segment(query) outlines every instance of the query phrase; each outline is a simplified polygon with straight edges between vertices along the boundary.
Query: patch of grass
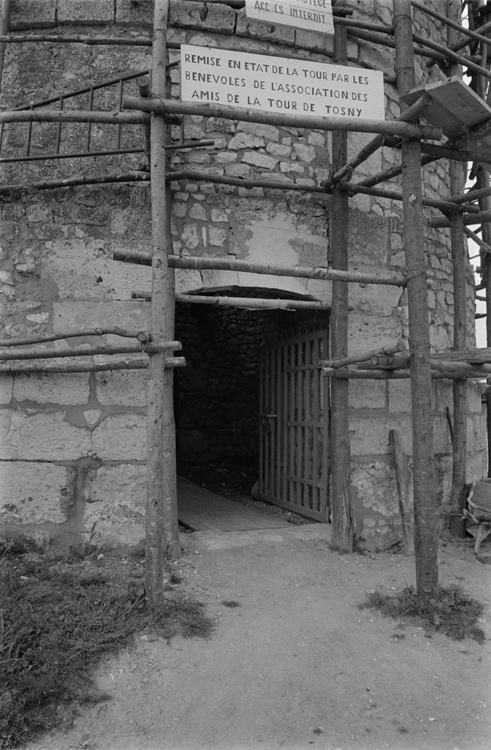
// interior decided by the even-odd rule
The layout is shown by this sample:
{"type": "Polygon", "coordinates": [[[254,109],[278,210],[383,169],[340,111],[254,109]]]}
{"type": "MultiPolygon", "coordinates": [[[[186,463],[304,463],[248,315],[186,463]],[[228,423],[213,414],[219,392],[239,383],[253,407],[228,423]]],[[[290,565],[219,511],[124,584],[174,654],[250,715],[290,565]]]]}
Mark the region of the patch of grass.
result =
{"type": "Polygon", "coordinates": [[[467,637],[471,638],[482,644],[485,640],[485,635],[482,629],[476,625],[477,619],[482,613],[484,608],[482,604],[464,595],[460,587],[454,585],[447,587],[441,587],[435,597],[431,599],[422,599],[418,597],[413,587],[407,587],[402,592],[392,595],[375,591],[368,594],[367,601],[359,605],[359,609],[370,608],[378,610],[382,615],[395,618],[406,618],[421,622],[430,631],[439,631],[455,640],[461,640],[467,637]]]}
{"type": "Polygon", "coordinates": [[[151,610],[146,605],[143,583],[131,580],[127,568],[116,578],[86,561],[78,565],[71,559],[64,562],[43,560],[34,562],[10,555],[1,561],[0,582],[0,749],[5,750],[23,744],[42,732],[55,727],[73,716],[80,704],[104,700],[105,696],[98,692],[92,680],[93,670],[103,655],[114,653],[131,644],[134,635],[143,631],[153,632],[168,639],[179,633],[187,637],[209,637],[213,629],[212,620],[206,617],[202,605],[183,596],[164,604],[161,609],[151,610]]]}
{"type": "Polygon", "coordinates": [[[20,536],[16,537],[8,537],[0,539],[0,558],[15,556],[35,550],[35,544],[31,539],[20,536]]]}

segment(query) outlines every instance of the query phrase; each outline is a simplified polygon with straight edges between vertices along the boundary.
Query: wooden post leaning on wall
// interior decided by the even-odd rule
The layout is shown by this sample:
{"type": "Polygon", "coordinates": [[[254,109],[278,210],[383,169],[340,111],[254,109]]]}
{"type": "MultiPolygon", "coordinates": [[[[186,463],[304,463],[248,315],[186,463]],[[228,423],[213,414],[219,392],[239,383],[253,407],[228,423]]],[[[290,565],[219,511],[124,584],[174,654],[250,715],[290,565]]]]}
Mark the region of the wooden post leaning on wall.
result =
{"type": "MultiPolygon", "coordinates": [[[[176,559],[180,553],[177,513],[177,507],[174,444],[174,430],[172,373],[165,369],[165,353],[160,353],[149,356],[147,431],[147,489],[145,550],[146,560],[146,591],[150,605],[159,605],[163,599],[163,571],[164,559],[176,559]]],[[[169,295],[168,242],[166,198],[166,160],[165,151],[167,127],[164,117],[154,113],[151,117],[151,196],[152,218],[152,286],[151,321],[152,334],[156,337],[166,338],[174,314],[169,315],[168,307],[173,303],[173,297],[169,295]]],[[[167,27],[169,0],[155,0],[152,63],[152,91],[156,96],[166,97],[167,27]]]]}
{"type": "MultiPolygon", "coordinates": [[[[465,525],[463,516],[466,500],[465,486],[466,480],[467,445],[467,381],[463,379],[453,381],[453,430],[452,453],[452,476],[450,530],[457,537],[465,537],[465,525]]],[[[467,349],[467,299],[466,278],[467,264],[463,218],[462,213],[453,210],[450,216],[453,277],[454,309],[454,327],[453,344],[455,352],[467,349]]],[[[454,161],[449,161],[450,195],[459,195],[465,191],[464,164],[454,161]]],[[[447,16],[451,21],[460,22],[461,8],[461,0],[447,0],[447,16]]],[[[450,47],[460,36],[454,28],[448,27],[447,38],[450,47]]],[[[448,75],[460,75],[458,64],[451,64],[448,75]]]]}
{"type": "MultiPolygon", "coordinates": [[[[349,402],[349,380],[333,377],[331,384],[331,518],[333,533],[333,544],[342,552],[352,552],[354,535],[350,477],[349,402]]],[[[330,236],[332,269],[348,271],[348,242],[349,198],[346,192],[335,185],[332,194],[330,236]]],[[[348,303],[349,285],[342,281],[332,281],[331,345],[330,359],[342,359],[348,355],[348,303]]],[[[341,169],[347,162],[347,131],[338,131],[332,133],[333,173],[341,169]]],[[[334,61],[346,65],[347,61],[347,41],[346,28],[338,25],[335,30],[334,49],[334,61]]]]}
{"type": "MultiPolygon", "coordinates": [[[[404,245],[406,260],[408,299],[411,385],[414,485],[415,541],[416,575],[417,593],[420,598],[432,598],[438,589],[438,523],[439,517],[435,494],[436,489],[434,467],[433,428],[431,408],[431,375],[427,283],[424,244],[421,174],[421,146],[415,139],[402,142],[402,168],[404,245]]],[[[393,0],[396,52],[395,69],[399,93],[403,95],[415,87],[414,57],[412,45],[412,20],[410,0],[393,0]]]]}

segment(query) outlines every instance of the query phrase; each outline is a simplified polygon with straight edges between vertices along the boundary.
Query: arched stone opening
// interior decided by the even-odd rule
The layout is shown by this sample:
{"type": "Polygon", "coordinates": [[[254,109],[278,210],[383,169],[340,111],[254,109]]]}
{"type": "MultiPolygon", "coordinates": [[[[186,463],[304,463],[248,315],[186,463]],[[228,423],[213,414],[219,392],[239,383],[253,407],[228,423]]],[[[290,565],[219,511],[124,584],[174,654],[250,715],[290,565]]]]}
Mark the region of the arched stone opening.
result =
{"type": "MultiPolygon", "coordinates": [[[[237,307],[176,302],[176,336],[182,343],[187,365],[181,370],[175,370],[175,405],[178,472],[197,481],[207,482],[211,476],[226,491],[229,485],[249,493],[258,476],[260,447],[260,363],[262,352],[270,345],[303,333],[328,328],[329,313],[325,310],[246,309],[237,307]]],[[[193,290],[192,294],[232,297],[313,301],[313,297],[279,289],[229,286],[193,290]]]]}

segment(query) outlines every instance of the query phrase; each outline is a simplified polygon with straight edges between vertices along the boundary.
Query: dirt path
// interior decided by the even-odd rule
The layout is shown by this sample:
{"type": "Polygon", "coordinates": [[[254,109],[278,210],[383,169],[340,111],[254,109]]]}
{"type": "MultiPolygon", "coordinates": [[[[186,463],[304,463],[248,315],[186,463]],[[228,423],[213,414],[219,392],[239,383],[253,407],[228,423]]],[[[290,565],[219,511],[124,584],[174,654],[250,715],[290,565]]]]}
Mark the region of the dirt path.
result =
{"type": "MultiPolygon", "coordinates": [[[[491,567],[475,561],[470,544],[450,542],[441,549],[441,583],[459,583],[468,594],[487,604],[482,626],[488,640],[483,646],[472,640],[455,642],[440,634],[430,637],[414,626],[400,627],[397,622],[356,607],[370,589],[381,588],[389,592],[414,582],[414,559],[401,555],[341,556],[329,550],[329,527],[317,525],[262,532],[186,535],[186,554],[176,567],[186,579],[188,590],[207,605],[207,611],[217,622],[216,632],[209,641],[176,639],[169,643],[140,636],[136,647],[100,667],[97,682],[112,698],[107,702],[86,710],[68,734],[47,737],[30,750],[76,749],[115,750],[305,750],[316,747],[325,750],[381,750],[489,750],[491,746],[491,567]],[[224,606],[224,601],[241,603],[235,607],[224,606]]],[[[491,552],[486,542],[482,554],[491,552]]]]}

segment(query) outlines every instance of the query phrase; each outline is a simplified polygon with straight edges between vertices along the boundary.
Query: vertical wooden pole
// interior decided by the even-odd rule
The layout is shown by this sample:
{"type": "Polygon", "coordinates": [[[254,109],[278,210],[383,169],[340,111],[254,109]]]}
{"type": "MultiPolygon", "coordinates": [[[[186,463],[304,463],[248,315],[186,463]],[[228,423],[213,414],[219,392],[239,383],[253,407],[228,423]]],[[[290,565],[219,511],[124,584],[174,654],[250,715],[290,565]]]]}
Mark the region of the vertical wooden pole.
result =
{"type": "MultiPolygon", "coordinates": [[[[147,432],[147,495],[146,518],[146,586],[148,602],[152,605],[159,605],[163,598],[163,559],[176,559],[180,552],[177,515],[172,374],[172,369],[165,369],[165,353],[150,354],[149,365],[147,432]]],[[[151,114],[151,192],[152,214],[152,283],[151,326],[154,337],[165,339],[168,335],[172,335],[173,313],[169,308],[174,304],[173,294],[169,294],[170,278],[168,265],[169,243],[166,179],[166,155],[165,150],[167,131],[166,122],[162,116],[151,114]]],[[[155,0],[152,63],[152,92],[157,96],[166,97],[167,25],[169,0],[155,0]]]]}
{"type": "MultiPolygon", "coordinates": [[[[9,33],[11,0],[2,0],[1,6],[0,23],[0,35],[5,36],[9,33]]],[[[0,93],[2,90],[2,84],[5,54],[7,45],[7,42],[0,42],[0,93]]]]}
{"type": "MultiPolygon", "coordinates": [[[[491,348],[491,256],[481,251],[482,280],[485,287],[486,303],[486,345],[491,348]]],[[[491,478],[491,392],[486,395],[488,465],[487,474],[491,478]]],[[[470,4],[469,9],[469,16],[470,28],[476,28],[480,23],[480,19],[485,8],[481,5],[470,4]]],[[[480,165],[477,171],[477,187],[487,189],[490,185],[490,171],[484,165],[480,165]]],[[[486,94],[486,82],[483,76],[474,76],[474,88],[481,97],[485,97],[488,105],[491,101],[491,93],[486,94]]],[[[491,243],[491,225],[486,223],[481,226],[481,237],[484,242],[491,243]]],[[[491,197],[479,198],[479,205],[482,211],[491,209],[491,197]]],[[[486,45],[482,44],[483,66],[489,67],[489,51],[486,45]]]]}
{"type": "MultiPolygon", "coordinates": [[[[487,347],[491,347],[491,256],[484,252],[481,252],[481,264],[483,267],[483,283],[485,284],[486,306],[486,343],[487,347]]],[[[487,474],[491,479],[491,393],[487,393],[486,398],[487,430],[488,466],[487,474]]],[[[478,188],[490,187],[490,174],[486,168],[481,164],[478,175],[478,188]]],[[[486,223],[481,226],[481,237],[484,242],[491,243],[491,225],[486,223]]],[[[482,210],[487,210],[491,209],[491,198],[484,198],[479,200],[479,204],[482,210]]]]}
{"type": "MultiPolygon", "coordinates": [[[[465,537],[465,525],[463,519],[463,512],[466,501],[465,486],[466,482],[467,440],[467,380],[454,380],[453,385],[453,450],[451,508],[456,514],[451,517],[450,530],[456,536],[465,537]]],[[[451,239],[453,274],[454,310],[454,330],[453,343],[455,351],[467,349],[467,303],[466,274],[467,264],[463,217],[462,213],[454,211],[451,216],[451,239]]],[[[450,187],[450,195],[459,195],[465,191],[464,164],[452,160],[449,165],[450,187]]],[[[450,20],[461,23],[461,0],[447,0],[447,15],[450,20]]],[[[448,26],[447,42],[450,47],[458,38],[458,32],[448,26]]],[[[448,75],[460,75],[460,65],[453,64],[448,71],[448,75]]]]}
{"type": "MultiPolygon", "coordinates": [[[[438,587],[438,511],[435,494],[433,431],[431,400],[430,334],[429,329],[426,266],[424,246],[421,176],[421,147],[418,140],[405,140],[402,145],[402,169],[404,244],[406,263],[409,317],[409,336],[410,344],[414,493],[416,579],[417,593],[420,598],[433,597],[438,587]]],[[[403,95],[416,86],[412,34],[411,0],[393,0],[396,53],[395,68],[399,93],[403,95]]]]}
{"type": "MultiPolygon", "coordinates": [[[[342,552],[353,552],[353,520],[350,486],[349,398],[349,380],[333,377],[331,387],[331,416],[332,512],[333,542],[342,552]]],[[[330,227],[332,268],[338,270],[348,270],[348,244],[349,198],[346,192],[334,187],[331,204],[332,210],[330,227]]],[[[340,281],[332,281],[331,343],[331,358],[336,359],[346,357],[348,353],[348,300],[349,288],[347,283],[340,281]]],[[[339,170],[347,161],[347,131],[337,131],[332,133],[333,173],[339,170]]],[[[342,65],[347,63],[347,44],[346,27],[337,25],[334,42],[334,60],[342,65]]]]}

